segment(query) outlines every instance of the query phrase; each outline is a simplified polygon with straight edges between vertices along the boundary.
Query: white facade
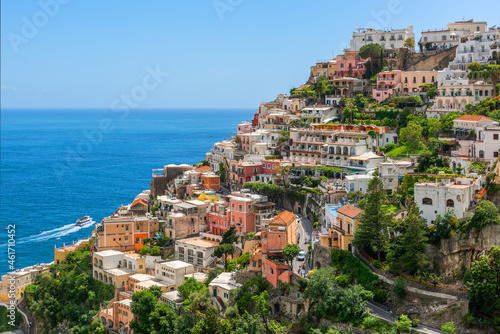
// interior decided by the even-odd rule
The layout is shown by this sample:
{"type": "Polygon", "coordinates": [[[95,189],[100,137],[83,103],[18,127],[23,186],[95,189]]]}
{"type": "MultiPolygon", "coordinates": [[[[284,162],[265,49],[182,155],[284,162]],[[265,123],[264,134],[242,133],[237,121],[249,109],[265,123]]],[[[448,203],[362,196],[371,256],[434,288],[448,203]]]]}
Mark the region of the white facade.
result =
{"type": "Polygon", "coordinates": [[[444,216],[447,210],[451,210],[457,219],[464,219],[464,214],[471,206],[475,194],[480,192],[481,188],[481,177],[477,178],[457,177],[453,180],[447,179],[442,179],[437,182],[425,182],[415,183],[414,188],[414,198],[415,202],[422,211],[422,217],[426,219],[428,225],[432,224],[438,214],[444,216]]]}
{"type": "Polygon", "coordinates": [[[229,299],[229,291],[237,288],[243,285],[235,282],[234,277],[234,273],[228,272],[223,272],[216,277],[209,285],[209,291],[210,295],[215,301],[219,307],[219,298],[225,304],[229,299]]]}
{"type": "Polygon", "coordinates": [[[345,176],[345,188],[347,192],[360,191],[366,193],[370,181],[373,177],[372,172],[371,172],[367,174],[351,175],[345,176]]]}
{"type": "Polygon", "coordinates": [[[412,162],[408,161],[388,161],[386,162],[382,162],[378,164],[379,176],[384,186],[384,189],[389,193],[396,191],[401,184],[405,175],[405,173],[413,171],[414,167],[412,162]]]}
{"type": "Polygon", "coordinates": [[[185,279],[185,276],[194,273],[195,269],[193,265],[182,261],[174,260],[176,261],[164,261],[155,263],[155,268],[154,270],[155,274],[155,278],[163,282],[168,285],[174,285],[177,287],[183,284],[185,279]]]}
{"type": "Polygon", "coordinates": [[[498,37],[498,29],[491,29],[485,32],[477,31],[461,38],[461,41],[457,48],[455,59],[449,64],[449,68],[453,70],[467,70],[467,65],[474,62],[482,63],[486,63],[492,55],[492,50],[489,45],[494,44],[498,37]]]}
{"type": "Polygon", "coordinates": [[[216,259],[213,255],[215,247],[219,245],[220,239],[221,241],[223,237],[209,234],[203,234],[204,238],[200,237],[191,238],[187,239],[177,240],[175,246],[175,253],[176,259],[192,264],[198,267],[207,267],[216,259]]]}
{"type": "Polygon", "coordinates": [[[214,144],[214,148],[212,148],[210,152],[206,154],[206,158],[212,168],[215,172],[219,171],[219,165],[225,161],[223,159],[234,160],[238,154],[242,156],[245,152],[239,152],[237,143],[229,140],[223,140],[225,141],[218,142],[214,144]]]}
{"type": "Polygon", "coordinates": [[[407,38],[411,38],[415,39],[415,35],[413,31],[413,26],[408,26],[403,29],[388,30],[388,31],[377,30],[373,28],[362,28],[356,29],[359,31],[353,33],[353,37],[350,42],[350,46],[349,51],[359,51],[362,46],[367,44],[374,43],[379,44],[385,49],[392,49],[403,48],[404,43],[407,38]]]}

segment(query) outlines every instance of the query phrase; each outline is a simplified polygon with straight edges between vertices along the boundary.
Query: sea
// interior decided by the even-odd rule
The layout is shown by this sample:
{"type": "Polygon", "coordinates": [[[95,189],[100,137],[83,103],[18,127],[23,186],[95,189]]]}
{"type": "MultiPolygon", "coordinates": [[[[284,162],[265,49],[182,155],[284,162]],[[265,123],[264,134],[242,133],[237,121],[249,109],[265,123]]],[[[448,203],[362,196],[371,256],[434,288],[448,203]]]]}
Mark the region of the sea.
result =
{"type": "Polygon", "coordinates": [[[54,247],[68,246],[77,241],[91,236],[94,224],[81,227],[75,226],[75,220],[87,215],[97,222],[112,214],[119,206],[129,204],[142,190],[149,189],[153,170],[168,164],[193,164],[205,160],[205,153],[211,150],[215,142],[229,138],[241,121],[252,119],[255,109],[183,109],[118,111],[112,110],[38,110],[2,109],[0,115],[1,125],[0,140],[0,275],[12,271],[8,259],[8,235],[5,226],[14,225],[15,235],[11,244],[11,253],[15,254],[14,270],[41,263],[48,263],[54,260],[54,247]]]}

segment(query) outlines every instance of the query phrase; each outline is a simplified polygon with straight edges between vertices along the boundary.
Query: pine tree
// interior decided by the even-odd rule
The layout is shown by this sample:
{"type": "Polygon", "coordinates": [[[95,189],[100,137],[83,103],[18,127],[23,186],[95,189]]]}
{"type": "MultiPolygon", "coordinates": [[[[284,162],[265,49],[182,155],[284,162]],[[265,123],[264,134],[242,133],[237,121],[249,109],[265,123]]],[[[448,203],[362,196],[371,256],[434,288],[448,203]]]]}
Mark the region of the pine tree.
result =
{"type": "Polygon", "coordinates": [[[425,252],[425,248],[428,243],[428,239],[426,233],[427,226],[425,220],[421,216],[421,212],[414,203],[408,210],[408,215],[395,230],[401,234],[392,241],[388,255],[388,260],[392,269],[399,271],[404,271],[412,274],[422,269],[429,264],[428,256],[425,252]]]}
{"type": "Polygon", "coordinates": [[[370,180],[367,193],[365,199],[364,211],[360,219],[360,224],[355,233],[354,243],[356,247],[366,250],[372,251],[376,249],[377,255],[377,259],[381,261],[381,251],[383,251],[388,242],[388,236],[387,227],[390,219],[387,214],[385,205],[386,197],[382,182],[378,176],[376,176],[370,180]]]}

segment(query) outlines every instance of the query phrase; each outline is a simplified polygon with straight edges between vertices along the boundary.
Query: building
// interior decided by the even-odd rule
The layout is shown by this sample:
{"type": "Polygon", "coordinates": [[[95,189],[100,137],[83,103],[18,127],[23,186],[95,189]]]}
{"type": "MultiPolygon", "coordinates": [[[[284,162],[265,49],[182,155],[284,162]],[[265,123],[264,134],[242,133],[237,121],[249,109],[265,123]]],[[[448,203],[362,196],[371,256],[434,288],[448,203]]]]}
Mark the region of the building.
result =
{"type": "Polygon", "coordinates": [[[49,272],[50,268],[50,264],[39,264],[31,266],[25,268],[16,270],[2,276],[0,286],[0,300],[3,302],[9,303],[11,299],[10,297],[14,297],[17,302],[22,297],[27,286],[35,282],[37,276],[41,275],[46,272],[49,272]],[[10,296],[14,290],[15,292],[15,296],[10,296]]]}
{"type": "Polygon", "coordinates": [[[177,165],[173,164],[169,164],[162,169],[152,169],[152,179],[150,187],[151,191],[150,191],[152,199],[164,194],[167,189],[168,183],[179,175],[188,170],[194,169],[194,167],[186,164],[177,165]]]}
{"type": "Polygon", "coordinates": [[[178,260],[173,261],[164,261],[155,263],[155,278],[163,282],[170,287],[170,286],[174,286],[176,290],[177,288],[184,283],[186,275],[194,274],[195,270],[194,265],[178,260]]]}
{"type": "Polygon", "coordinates": [[[413,172],[415,168],[414,164],[410,161],[402,161],[387,161],[378,163],[379,178],[380,178],[387,193],[390,194],[394,191],[397,191],[399,187],[402,183],[406,173],[413,172]]]}
{"type": "Polygon", "coordinates": [[[255,218],[253,206],[254,204],[254,199],[250,196],[242,196],[242,194],[234,194],[227,196],[229,201],[230,213],[230,224],[236,226],[237,233],[244,234],[255,231],[255,218]]]}
{"type": "Polygon", "coordinates": [[[132,311],[132,299],[128,298],[117,301],[112,302],[108,307],[99,311],[98,318],[105,328],[107,328],[116,332],[126,334],[131,333],[129,326],[130,321],[132,321],[135,317],[132,311]]]}
{"type": "Polygon", "coordinates": [[[192,264],[195,266],[204,268],[213,265],[216,258],[213,255],[214,250],[219,244],[223,237],[220,236],[203,233],[201,237],[197,237],[179,240],[176,241],[175,248],[175,255],[176,259],[192,264]]]}
{"type": "Polygon", "coordinates": [[[242,286],[242,284],[238,283],[234,280],[234,273],[228,272],[223,272],[210,282],[209,287],[210,296],[211,296],[217,306],[218,310],[224,310],[226,304],[230,297],[229,292],[234,289],[238,288],[242,286]]]}
{"type": "Polygon", "coordinates": [[[319,234],[321,245],[325,246],[349,251],[353,251],[352,240],[353,240],[355,231],[360,224],[359,220],[363,212],[363,210],[349,204],[347,204],[337,209],[336,210],[336,219],[333,220],[334,225],[328,228],[328,232],[319,234]]]}
{"type": "Polygon", "coordinates": [[[393,95],[395,91],[401,91],[401,80],[402,70],[394,70],[390,71],[380,72],[377,77],[377,86],[372,91],[372,96],[377,102],[381,102],[386,99],[393,95]]]}
{"type": "MultiPolygon", "coordinates": [[[[458,149],[451,152],[451,157],[469,158],[472,160],[483,162],[491,162],[498,159],[500,147],[500,129],[499,122],[493,120],[485,116],[479,115],[465,115],[453,120],[454,126],[455,137],[458,144],[458,149]]],[[[453,165],[454,169],[457,166],[453,165]]]]}
{"type": "Polygon", "coordinates": [[[451,210],[455,217],[459,220],[466,217],[465,213],[474,205],[474,201],[481,190],[481,186],[482,178],[457,177],[450,179],[436,177],[435,181],[416,182],[414,186],[414,200],[422,212],[422,217],[426,219],[428,225],[432,225],[438,214],[444,216],[447,210],[451,210]]]}
{"type": "Polygon", "coordinates": [[[265,252],[281,251],[287,244],[293,244],[297,243],[296,225],[297,223],[296,215],[286,210],[276,216],[269,224],[266,230],[262,230],[262,251],[265,252]]]}
{"type": "Polygon", "coordinates": [[[360,58],[359,54],[356,49],[356,51],[345,51],[343,55],[338,55],[335,64],[336,71],[333,75],[332,81],[335,78],[351,77],[354,78],[361,78],[365,72],[365,65],[366,61],[360,58]]]}
{"type": "Polygon", "coordinates": [[[369,172],[366,174],[362,174],[346,175],[345,178],[345,188],[347,192],[349,192],[360,191],[365,193],[367,191],[369,182],[373,177],[373,172],[369,172]]]}
{"type": "Polygon", "coordinates": [[[333,107],[329,105],[319,105],[317,106],[311,106],[303,108],[300,113],[300,117],[308,120],[312,123],[322,123],[326,121],[329,121],[340,118],[340,115],[338,109],[333,107]]]}
{"type": "Polygon", "coordinates": [[[415,39],[415,35],[413,31],[413,26],[408,26],[403,29],[396,29],[387,31],[383,30],[377,30],[373,28],[358,28],[356,32],[353,33],[353,37],[350,42],[349,51],[359,51],[362,46],[373,43],[379,44],[385,49],[393,49],[404,48],[404,43],[406,39],[411,38],[415,39]]]}
{"type": "Polygon", "coordinates": [[[494,97],[494,88],[492,84],[488,84],[482,81],[472,83],[462,84],[440,85],[438,88],[439,92],[435,99],[435,105],[430,109],[443,109],[449,111],[459,112],[464,111],[467,104],[476,105],[487,98],[494,97]]]}
{"type": "Polygon", "coordinates": [[[157,217],[149,218],[145,216],[139,217],[130,214],[128,210],[122,213],[117,211],[114,215],[104,218],[100,223],[96,225],[95,234],[95,246],[99,251],[106,250],[131,251],[140,250],[144,244],[143,241],[146,238],[151,238],[159,234],[160,225],[157,217]]]}
{"type": "Polygon", "coordinates": [[[151,280],[155,278],[154,276],[146,274],[135,274],[128,277],[128,280],[125,286],[125,290],[128,291],[135,291],[135,284],[142,282],[151,280]]]}
{"type": "Polygon", "coordinates": [[[189,200],[187,201],[173,204],[171,211],[166,214],[164,226],[164,232],[166,237],[177,239],[184,238],[207,230],[207,215],[210,209],[210,203],[203,202],[198,200],[189,200]]]}
{"type": "Polygon", "coordinates": [[[137,198],[130,204],[129,209],[133,216],[144,216],[149,210],[149,202],[142,198],[137,198]]]}
{"type": "Polygon", "coordinates": [[[435,71],[410,71],[406,72],[404,70],[401,74],[401,86],[400,90],[404,93],[414,93],[425,92],[426,88],[419,86],[428,84],[435,85],[437,84],[438,77],[438,73],[435,71]]]}
{"type": "Polygon", "coordinates": [[[125,288],[129,277],[137,273],[145,274],[146,270],[146,260],[138,254],[130,252],[129,254],[114,250],[106,250],[93,253],[93,278],[103,283],[113,285],[119,288],[125,288]]]}

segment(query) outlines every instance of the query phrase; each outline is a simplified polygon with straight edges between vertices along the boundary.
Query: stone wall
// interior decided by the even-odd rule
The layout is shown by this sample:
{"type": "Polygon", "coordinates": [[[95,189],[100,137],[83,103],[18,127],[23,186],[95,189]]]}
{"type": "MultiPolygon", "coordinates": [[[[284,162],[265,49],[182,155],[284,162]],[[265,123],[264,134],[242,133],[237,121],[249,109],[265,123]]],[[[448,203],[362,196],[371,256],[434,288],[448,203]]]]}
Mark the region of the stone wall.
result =
{"type": "Polygon", "coordinates": [[[327,266],[332,266],[331,255],[331,248],[324,246],[320,245],[318,241],[317,243],[314,244],[312,262],[312,268],[323,268],[327,266]]]}
{"type": "Polygon", "coordinates": [[[443,50],[439,50],[429,51],[421,53],[413,53],[408,56],[402,54],[403,57],[405,57],[404,64],[404,71],[424,71],[441,70],[448,66],[449,63],[454,60],[456,53],[456,46],[451,48],[443,50]]]}
{"type": "Polygon", "coordinates": [[[235,279],[236,283],[243,283],[248,281],[254,278],[256,278],[260,276],[260,272],[254,271],[240,270],[235,272],[235,279]]]}
{"type": "Polygon", "coordinates": [[[484,228],[479,234],[472,230],[467,239],[458,233],[452,236],[448,239],[442,239],[439,247],[433,246],[429,246],[426,250],[433,258],[443,276],[448,277],[455,275],[464,267],[470,270],[471,263],[479,259],[480,255],[487,255],[491,246],[500,246],[500,225],[492,225],[484,228]]]}

